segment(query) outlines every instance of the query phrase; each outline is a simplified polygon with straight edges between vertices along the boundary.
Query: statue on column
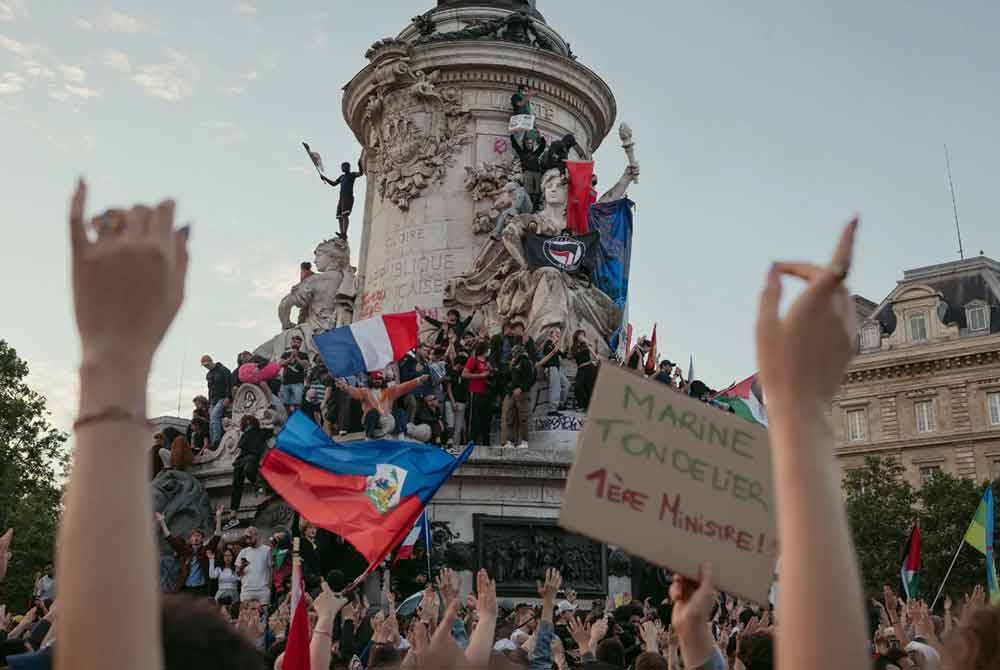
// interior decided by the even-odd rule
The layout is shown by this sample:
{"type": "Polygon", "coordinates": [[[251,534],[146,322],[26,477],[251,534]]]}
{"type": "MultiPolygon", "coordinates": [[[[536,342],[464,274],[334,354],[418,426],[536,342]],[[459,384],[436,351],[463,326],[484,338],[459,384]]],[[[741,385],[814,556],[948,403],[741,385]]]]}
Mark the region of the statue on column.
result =
{"type": "Polygon", "coordinates": [[[292,336],[297,335],[303,339],[303,350],[312,353],[312,335],[351,323],[353,319],[353,305],[356,294],[355,281],[355,269],[350,266],[350,250],[346,240],[339,237],[320,243],[314,251],[315,272],[303,273],[304,279],[290,289],[289,293],[279,302],[278,315],[282,328],[282,333],[255,350],[255,354],[275,359],[287,349],[292,336]],[[291,315],[293,306],[299,309],[298,323],[293,322],[291,315]]]}
{"type": "MultiPolygon", "coordinates": [[[[517,316],[525,320],[527,334],[534,338],[542,337],[553,327],[559,327],[567,343],[576,330],[583,330],[588,341],[596,340],[605,344],[621,324],[621,309],[604,293],[593,285],[586,274],[572,273],[553,267],[530,267],[525,255],[524,240],[529,232],[542,236],[560,236],[566,231],[567,178],[557,166],[545,172],[541,180],[542,206],[539,211],[507,217],[499,240],[491,238],[486,241],[469,271],[450,280],[445,292],[445,306],[468,309],[485,309],[489,318],[502,322],[517,316]]],[[[598,200],[606,202],[622,198],[639,173],[638,165],[632,159],[615,185],[598,200]]],[[[561,163],[576,144],[575,137],[563,137],[553,159],[561,163]]],[[[475,177],[484,170],[470,172],[469,183],[474,185],[475,177]]]]}

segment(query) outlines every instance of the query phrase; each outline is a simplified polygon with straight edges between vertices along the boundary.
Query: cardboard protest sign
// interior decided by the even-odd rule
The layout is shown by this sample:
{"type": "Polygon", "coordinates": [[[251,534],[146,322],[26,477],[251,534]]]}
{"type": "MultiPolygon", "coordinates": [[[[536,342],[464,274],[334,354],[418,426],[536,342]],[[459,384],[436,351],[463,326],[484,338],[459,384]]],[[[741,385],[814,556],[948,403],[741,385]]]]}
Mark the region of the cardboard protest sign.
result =
{"type": "Polygon", "coordinates": [[[564,528],[619,547],[633,554],[688,577],[697,578],[700,563],[712,562],[716,588],[762,604],[766,603],[778,549],[768,436],[762,427],[612,365],[602,365],[563,499],[559,522],[564,528]]]}
{"type": "Polygon", "coordinates": [[[510,117],[509,124],[509,130],[512,134],[517,131],[529,131],[534,129],[535,125],[535,115],[524,114],[522,115],[514,115],[510,117]]]}

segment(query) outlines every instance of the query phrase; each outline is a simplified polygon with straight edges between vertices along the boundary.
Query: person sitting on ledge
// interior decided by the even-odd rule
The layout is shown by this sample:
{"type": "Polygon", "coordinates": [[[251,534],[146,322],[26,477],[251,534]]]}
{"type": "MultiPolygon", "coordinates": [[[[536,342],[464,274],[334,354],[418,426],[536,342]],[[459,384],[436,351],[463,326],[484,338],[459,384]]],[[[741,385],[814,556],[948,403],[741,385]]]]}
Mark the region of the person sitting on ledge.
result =
{"type": "Polygon", "coordinates": [[[368,438],[382,438],[388,435],[395,435],[404,431],[408,422],[405,410],[393,410],[393,403],[399,398],[413,391],[430,378],[426,374],[401,384],[386,388],[384,374],[376,371],[369,374],[369,388],[357,388],[350,386],[342,379],[337,380],[337,388],[362,404],[365,433],[368,438]]]}
{"type": "Polygon", "coordinates": [[[443,445],[447,435],[440,403],[437,395],[431,394],[425,396],[418,401],[417,408],[413,421],[407,426],[407,435],[417,441],[438,445],[443,445]]]}
{"type": "MultiPolygon", "coordinates": [[[[277,379],[281,373],[282,369],[287,363],[289,359],[283,359],[279,361],[271,361],[264,357],[260,356],[253,356],[251,360],[240,367],[239,372],[239,381],[243,383],[258,384],[262,384],[267,383],[272,392],[276,394],[277,390],[271,382],[277,379]]],[[[280,382],[277,382],[277,387],[280,388],[280,382]]]]}

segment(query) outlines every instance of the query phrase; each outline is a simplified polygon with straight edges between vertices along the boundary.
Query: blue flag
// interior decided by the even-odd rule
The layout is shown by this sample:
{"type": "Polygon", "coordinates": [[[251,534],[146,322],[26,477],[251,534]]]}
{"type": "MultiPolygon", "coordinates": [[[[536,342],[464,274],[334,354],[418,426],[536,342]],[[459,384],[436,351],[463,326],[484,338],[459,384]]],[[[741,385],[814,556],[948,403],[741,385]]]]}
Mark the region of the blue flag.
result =
{"type": "Polygon", "coordinates": [[[589,211],[589,231],[600,233],[600,245],[593,276],[593,284],[611,298],[622,312],[623,318],[620,326],[609,341],[610,348],[614,351],[624,334],[625,321],[624,317],[628,291],[633,223],[632,208],[634,204],[631,200],[625,198],[610,202],[593,204],[589,211]]]}

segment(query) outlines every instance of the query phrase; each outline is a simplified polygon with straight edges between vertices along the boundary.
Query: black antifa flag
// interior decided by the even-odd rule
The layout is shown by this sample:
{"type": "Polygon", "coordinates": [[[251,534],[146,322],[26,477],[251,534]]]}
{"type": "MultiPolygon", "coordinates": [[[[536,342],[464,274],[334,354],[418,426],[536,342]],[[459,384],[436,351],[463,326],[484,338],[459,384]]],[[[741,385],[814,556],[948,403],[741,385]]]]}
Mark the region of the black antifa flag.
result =
{"type": "Polygon", "coordinates": [[[529,268],[533,270],[542,267],[552,267],[573,274],[584,274],[590,276],[595,265],[599,244],[599,232],[594,232],[583,235],[571,235],[543,236],[527,231],[524,240],[524,252],[529,268]]]}

